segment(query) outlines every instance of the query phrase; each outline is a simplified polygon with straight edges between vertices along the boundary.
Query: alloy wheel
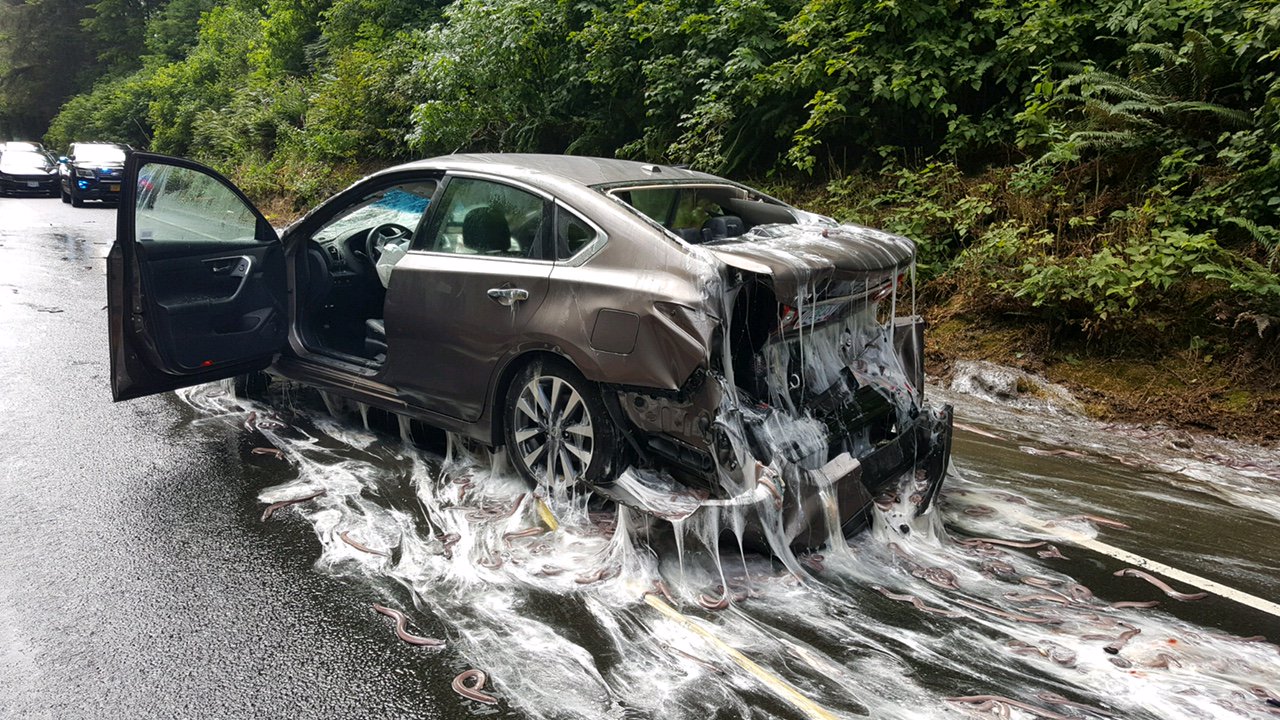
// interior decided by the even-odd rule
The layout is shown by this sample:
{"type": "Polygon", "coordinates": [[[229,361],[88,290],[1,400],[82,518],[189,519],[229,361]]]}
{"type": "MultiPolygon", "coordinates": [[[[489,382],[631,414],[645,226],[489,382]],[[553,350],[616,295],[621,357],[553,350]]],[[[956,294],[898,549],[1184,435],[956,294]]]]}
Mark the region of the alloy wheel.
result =
{"type": "Polygon", "coordinates": [[[550,487],[568,487],[584,479],[595,452],[595,437],[591,413],[581,394],[569,381],[555,375],[534,374],[523,387],[512,410],[512,437],[515,446],[514,450],[531,476],[540,484],[550,487]]]}

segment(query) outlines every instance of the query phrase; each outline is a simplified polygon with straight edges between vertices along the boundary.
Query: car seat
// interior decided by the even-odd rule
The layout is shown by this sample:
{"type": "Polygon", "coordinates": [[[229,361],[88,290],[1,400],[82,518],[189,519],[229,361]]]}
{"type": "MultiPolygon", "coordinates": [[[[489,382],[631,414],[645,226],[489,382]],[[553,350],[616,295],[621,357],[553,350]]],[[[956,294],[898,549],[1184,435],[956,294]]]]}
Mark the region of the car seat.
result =
{"type": "Polygon", "coordinates": [[[507,219],[501,211],[490,206],[471,209],[464,218],[462,230],[462,240],[465,247],[482,254],[505,254],[511,251],[511,235],[507,219]]]}

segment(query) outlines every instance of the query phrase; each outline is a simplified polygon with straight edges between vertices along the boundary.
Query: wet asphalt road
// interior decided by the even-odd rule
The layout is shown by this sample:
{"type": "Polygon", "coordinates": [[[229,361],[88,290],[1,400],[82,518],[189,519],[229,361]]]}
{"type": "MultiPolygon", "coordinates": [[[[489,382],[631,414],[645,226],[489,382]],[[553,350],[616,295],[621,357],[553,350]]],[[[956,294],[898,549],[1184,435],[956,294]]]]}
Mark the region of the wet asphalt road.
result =
{"type": "MultiPolygon", "coordinates": [[[[370,612],[370,603],[385,599],[387,590],[343,580],[312,567],[323,551],[309,522],[292,511],[261,524],[260,490],[290,480],[289,473],[249,452],[260,438],[229,422],[212,422],[169,394],[116,405],[110,402],[106,316],[105,258],[114,234],[115,208],[72,208],[54,199],[0,199],[0,414],[0,708],[0,718],[470,717],[447,686],[462,660],[444,656],[426,662],[416,650],[393,639],[385,620],[370,612]]],[[[957,435],[957,464],[980,480],[953,486],[1018,492],[1033,487],[1063,512],[1093,512],[1130,519],[1134,531],[1102,537],[1275,601],[1280,587],[1280,540],[1276,517],[1228,503],[1174,473],[1132,468],[1161,460],[1045,457],[1013,440],[957,435]]],[[[1195,625],[1247,636],[1262,631],[1274,641],[1280,632],[1276,619],[1215,598],[1196,604],[1167,604],[1168,612],[1195,625]]],[[[1140,585],[1113,580],[1117,564],[1075,549],[1074,576],[1117,599],[1140,596],[1140,585]]],[[[919,667],[920,677],[944,694],[960,693],[969,681],[919,667]]],[[[1044,435],[1048,446],[1085,448],[1089,439],[1070,428],[1044,435]]],[[[1250,492],[1274,498],[1274,485],[1262,482],[1250,492]]],[[[967,522],[954,505],[947,523],[967,522]]],[[[1008,421],[979,417],[991,429],[1008,421]]]]}
{"type": "Polygon", "coordinates": [[[262,525],[256,491],[271,481],[249,461],[244,433],[220,423],[194,434],[181,416],[186,410],[167,395],[114,405],[109,392],[104,259],[114,234],[115,208],[74,209],[54,199],[0,199],[0,450],[0,544],[0,718],[440,717],[433,698],[454,673],[410,660],[410,648],[390,641],[359,589],[311,570],[319,545],[298,517],[262,525]]]}

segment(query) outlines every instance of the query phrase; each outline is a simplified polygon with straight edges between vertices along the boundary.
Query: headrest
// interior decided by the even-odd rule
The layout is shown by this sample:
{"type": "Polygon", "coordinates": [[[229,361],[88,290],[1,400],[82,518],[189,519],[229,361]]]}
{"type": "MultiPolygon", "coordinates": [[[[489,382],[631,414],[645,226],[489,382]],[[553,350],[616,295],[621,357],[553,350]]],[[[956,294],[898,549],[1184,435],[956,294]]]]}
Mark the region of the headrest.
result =
{"type": "Polygon", "coordinates": [[[745,225],[740,217],[729,215],[709,218],[703,225],[702,232],[704,242],[711,242],[741,235],[745,233],[745,225]]]}
{"type": "Polygon", "coordinates": [[[511,245],[511,235],[505,215],[497,209],[490,206],[486,206],[470,210],[464,218],[462,230],[463,245],[471,249],[482,253],[509,252],[511,245]]]}

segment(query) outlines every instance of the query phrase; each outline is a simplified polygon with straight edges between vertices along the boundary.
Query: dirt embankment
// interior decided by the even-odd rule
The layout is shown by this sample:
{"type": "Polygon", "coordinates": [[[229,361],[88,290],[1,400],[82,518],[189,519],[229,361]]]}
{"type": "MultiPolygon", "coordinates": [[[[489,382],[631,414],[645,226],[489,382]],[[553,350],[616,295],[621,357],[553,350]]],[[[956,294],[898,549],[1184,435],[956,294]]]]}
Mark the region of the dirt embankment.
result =
{"type": "Polygon", "coordinates": [[[949,382],[957,360],[985,360],[1036,373],[1071,390],[1089,415],[1101,420],[1163,425],[1205,431],[1227,438],[1270,445],[1280,443],[1280,373],[1275,368],[1280,348],[1248,337],[1253,328],[1244,328],[1235,346],[1219,347],[1216,353],[1201,348],[1171,349],[1154,343],[1105,353],[1087,339],[1055,337],[1050,328],[1034,320],[1019,321],[958,314],[945,307],[927,307],[922,310],[930,322],[926,337],[928,373],[949,382]]]}

